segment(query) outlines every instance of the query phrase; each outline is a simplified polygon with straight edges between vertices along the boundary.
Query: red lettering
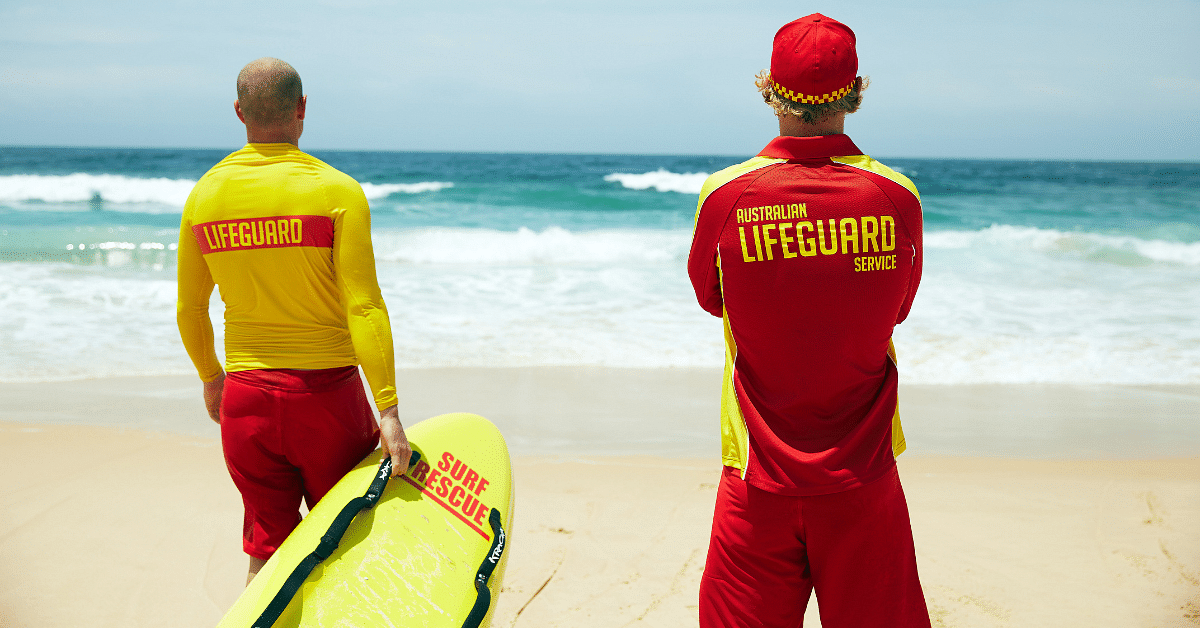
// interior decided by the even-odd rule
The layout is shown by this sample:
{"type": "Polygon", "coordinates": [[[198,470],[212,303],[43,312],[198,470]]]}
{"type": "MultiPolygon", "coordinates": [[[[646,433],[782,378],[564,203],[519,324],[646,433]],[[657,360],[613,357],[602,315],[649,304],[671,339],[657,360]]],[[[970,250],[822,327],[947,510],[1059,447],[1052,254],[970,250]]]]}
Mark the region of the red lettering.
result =
{"type": "Polygon", "coordinates": [[[436,489],[437,494],[441,497],[446,498],[450,492],[451,478],[443,475],[436,489]]]}
{"type": "Polygon", "coordinates": [[[481,477],[477,486],[474,491],[477,496],[482,494],[482,493],[490,483],[486,478],[481,477]]]}
{"type": "Polygon", "coordinates": [[[430,469],[430,465],[424,460],[420,460],[415,466],[409,476],[423,484],[426,482],[426,476],[430,469]]]}
{"type": "Polygon", "coordinates": [[[479,506],[472,518],[473,518],[476,523],[482,525],[483,523],[483,519],[489,512],[491,509],[480,502],[479,506]]]}
{"type": "Polygon", "coordinates": [[[451,476],[456,480],[461,480],[464,476],[467,466],[460,461],[462,460],[456,460],[450,473],[451,476]]]}
{"type": "Polygon", "coordinates": [[[475,484],[479,477],[478,473],[474,470],[469,470],[466,475],[463,485],[469,490],[474,490],[475,484]]]}
{"type": "Polygon", "coordinates": [[[480,503],[474,496],[467,494],[462,507],[462,512],[468,517],[472,516],[476,507],[480,505],[480,503]]]}
{"type": "Polygon", "coordinates": [[[441,459],[437,465],[440,470],[445,471],[449,471],[454,460],[453,455],[449,452],[444,452],[441,459]]]}
{"type": "Polygon", "coordinates": [[[460,486],[454,486],[449,495],[448,501],[452,506],[457,507],[461,506],[462,502],[462,496],[466,494],[465,490],[460,486]]]}
{"type": "Polygon", "coordinates": [[[431,468],[429,472],[428,480],[424,483],[428,486],[432,486],[438,481],[441,476],[441,471],[435,468],[431,468]]]}

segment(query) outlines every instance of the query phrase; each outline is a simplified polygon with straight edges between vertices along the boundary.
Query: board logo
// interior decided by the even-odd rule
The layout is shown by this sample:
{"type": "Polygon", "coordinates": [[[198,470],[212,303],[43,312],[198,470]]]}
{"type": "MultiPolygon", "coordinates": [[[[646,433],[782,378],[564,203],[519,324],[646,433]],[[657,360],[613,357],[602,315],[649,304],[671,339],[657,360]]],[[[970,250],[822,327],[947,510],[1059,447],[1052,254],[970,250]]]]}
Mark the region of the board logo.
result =
{"type": "Polygon", "coordinates": [[[433,467],[422,458],[403,479],[429,497],[486,539],[491,540],[491,536],[483,529],[484,521],[491,509],[483,503],[482,496],[491,482],[448,451],[443,453],[433,467]]]}
{"type": "Polygon", "coordinates": [[[495,548],[489,556],[487,560],[493,564],[497,564],[503,552],[506,539],[506,536],[503,528],[499,528],[498,541],[495,548]]]}

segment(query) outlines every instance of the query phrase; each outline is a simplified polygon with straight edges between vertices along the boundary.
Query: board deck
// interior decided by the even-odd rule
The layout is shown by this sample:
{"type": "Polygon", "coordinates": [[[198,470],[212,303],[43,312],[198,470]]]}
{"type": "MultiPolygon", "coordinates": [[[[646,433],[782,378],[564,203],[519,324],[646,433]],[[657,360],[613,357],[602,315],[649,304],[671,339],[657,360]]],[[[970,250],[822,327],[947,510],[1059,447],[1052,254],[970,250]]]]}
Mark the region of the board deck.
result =
{"type": "MultiPolygon", "coordinates": [[[[461,627],[476,601],[475,576],[492,547],[493,533],[488,521],[491,509],[498,509],[504,530],[511,530],[513,498],[511,463],[503,436],[491,422],[474,414],[457,413],[433,417],[408,427],[405,434],[422,459],[402,476],[391,479],[376,506],[357,515],[336,550],[313,570],[275,624],[279,627],[396,626],[461,627]]],[[[249,628],[298,564],[313,551],[342,507],[368,490],[383,455],[378,449],[358,464],[313,509],[266,564],[217,628],[249,628]]],[[[492,601],[482,626],[489,625],[501,587],[508,554],[504,551],[488,583],[492,601]]]]}

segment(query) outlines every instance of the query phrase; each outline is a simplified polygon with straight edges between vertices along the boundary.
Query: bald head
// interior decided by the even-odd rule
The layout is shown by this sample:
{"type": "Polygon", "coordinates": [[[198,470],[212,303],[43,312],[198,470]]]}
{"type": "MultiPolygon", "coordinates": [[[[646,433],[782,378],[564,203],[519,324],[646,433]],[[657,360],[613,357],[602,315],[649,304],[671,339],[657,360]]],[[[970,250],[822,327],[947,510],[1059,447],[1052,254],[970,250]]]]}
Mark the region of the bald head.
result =
{"type": "Polygon", "coordinates": [[[248,63],[240,72],[237,79],[237,92],[240,109],[247,126],[262,127],[275,127],[287,124],[294,117],[303,94],[301,79],[296,71],[290,64],[276,58],[264,57],[248,63]]]}

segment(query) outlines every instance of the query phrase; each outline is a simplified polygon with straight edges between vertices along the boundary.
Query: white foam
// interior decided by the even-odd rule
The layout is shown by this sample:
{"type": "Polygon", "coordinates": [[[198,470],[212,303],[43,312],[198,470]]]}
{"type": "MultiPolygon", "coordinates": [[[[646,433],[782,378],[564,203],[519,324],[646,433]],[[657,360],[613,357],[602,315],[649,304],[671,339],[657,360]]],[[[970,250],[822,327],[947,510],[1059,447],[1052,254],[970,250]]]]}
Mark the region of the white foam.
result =
{"type": "MultiPolygon", "coordinates": [[[[720,367],[723,361],[721,322],[698,308],[684,267],[691,234],[685,230],[618,230],[575,232],[555,227],[541,231],[432,228],[376,231],[374,238],[380,284],[392,317],[397,365],[419,367],[475,366],[598,365],[622,367],[720,367]]],[[[1190,262],[1191,244],[1000,226],[973,232],[928,232],[925,272],[913,311],[895,333],[903,381],[911,383],[1200,383],[1200,280],[1200,266],[1190,262]]],[[[169,238],[120,236],[89,245],[77,264],[2,263],[0,275],[0,381],[191,371],[173,323],[175,290],[169,238]]],[[[221,307],[216,301],[211,316],[220,333],[221,307]]]]}
{"type": "Polygon", "coordinates": [[[376,257],[382,260],[418,264],[618,264],[659,263],[685,260],[690,243],[690,232],[679,230],[652,230],[640,229],[573,232],[557,227],[551,227],[539,232],[524,228],[515,231],[457,228],[433,228],[375,232],[374,237],[376,257]]]}
{"type": "MultiPolygon", "coordinates": [[[[149,178],[128,177],[122,175],[77,173],[68,175],[0,175],[0,202],[20,202],[39,201],[51,203],[76,203],[92,201],[97,195],[104,203],[119,204],[152,204],[163,205],[178,209],[183,207],[196,181],[187,179],[149,178]]],[[[367,199],[380,199],[395,193],[414,194],[439,191],[453,186],[452,182],[432,182],[361,184],[367,199]]]]}
{"type": "MultiPolygon", "coordinates": [[[[176,288],[173,268],[144,272],[125,267],[114,270],[116,264],[85,267],[60,263],[5,263],[0,280],[0,382],[54,380],[125,375],[194,373],[174,325],[176,288]]],[[[222,333],[221,324],[223,309],[216,297],[210,310],[220,354],[222,333]]],[[[129,255],[131,251],[114,245],[105,253],[129,255]]]]}
{"type": "Polygon", "coordinates": [[[994,225],[978,231],[949,231],[927,232],[924,239],[926,249],[962,249],[974,247],[988,247],[1002,249],[1030,250],[1054,256],[1084,258],[1118,264],[1132,265],[1155,262],[1200,266],[1200,242],[1175,242],[1163,240],[1150,240],[1132,237],[1007,225],[994,225]]]}
{"type": "Polygon", "coordinates": [[[91,174],[78,173],[67,175],[10,175],[0,176],[0,201],[40,201],[56,203],[91,201],[97,194],[104,202],[124,204],[148,203],[182,207],[195,184],[196,180],[159,178],[139,178],[108,174],[91,174]]]}
{"type": "Polygon", "coordinates": [[[365,183],[361,184],[366,197],[373,200],[383,198],[395,193],[415,194],[427,192],[434,192],[453,187],[453,182],[420,182],[416,183],[389,183],[381,184],[365,183]]]}
{"type": "Polygon", "coordinates": [[[674,173],[661,168],[655,171],[638,174],[628,173],[613,173],[605,176],[603,180],[611,182],[620,182],[625,189],[644,190],[652,188],[660,192],[674,192],[688,194],[699,194],[703,184],[710,174],[706,173],[674,173]]]}

